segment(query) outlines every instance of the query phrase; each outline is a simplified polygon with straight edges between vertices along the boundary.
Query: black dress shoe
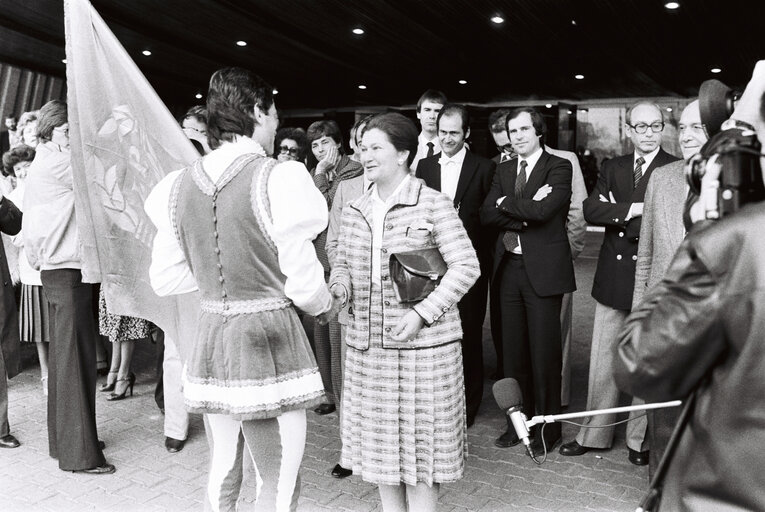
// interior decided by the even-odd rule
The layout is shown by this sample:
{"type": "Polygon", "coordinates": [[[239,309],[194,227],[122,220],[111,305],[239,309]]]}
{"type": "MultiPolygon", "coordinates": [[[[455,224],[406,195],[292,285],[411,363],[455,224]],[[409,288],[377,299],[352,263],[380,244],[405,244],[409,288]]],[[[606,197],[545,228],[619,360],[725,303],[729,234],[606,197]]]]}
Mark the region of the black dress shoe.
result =
{"type": "Polygon", "coordinates": [[[629,449],[628,459],[632,464],[640,466],[649,465],[649,451],[642,451],[642,452],[631,449],[629,449]]]}
{"type": "Polygon", "coordinates": [[[508,429],[507,431],[495,440],[495,446],[502,448],[506,448],[514,446],[520,443],[520,440],[517,436],[514,430],[508,429]]]}
{"type": "Polygon", "coordinates": [[[95,474],[110,474],[115,473],[116,469],[114,465],[108,463],[104,463],[103,465],[93,468],[86,469],[80,470],[73,470],[72,473],[95,474]]]}
{"type": "Polygon", "coordinates": [[[591,448],[580,445],[576,440],[563,444],[559,449],[559,453],[564,456],[579,456],[584,454],[591,450],[589,449],[591,448]]]}
{"type": "Polygon", "coordinates": [[[332,413],[336,411],[336,407],[335,404],[327,403],[326,403],[319,405],[315,410],[314,408],[314,412],[320,415],[324,415],[332,413]]]}
{"type": "Polygon", "coordinates": [[[347,469],[343,467],[339,464],[336,464],[332,470],[331,475],[336,478],[345,478],[352,475],[353,473],[351,469],[347,469]]]}
{"type": "Polygon", "coordinates": [[[183,449],[185,444],[185,440],[180,440],[169,437],[165,437],[165,447],[169,453],[174,453],[178,452],[183,449]]]}
{"type": "Polygon", "coordinates": [[[7,435],[0,437],[0,448],[15,448],[20,446],[20,442],[11,434],[7,434],[7,435]]]}

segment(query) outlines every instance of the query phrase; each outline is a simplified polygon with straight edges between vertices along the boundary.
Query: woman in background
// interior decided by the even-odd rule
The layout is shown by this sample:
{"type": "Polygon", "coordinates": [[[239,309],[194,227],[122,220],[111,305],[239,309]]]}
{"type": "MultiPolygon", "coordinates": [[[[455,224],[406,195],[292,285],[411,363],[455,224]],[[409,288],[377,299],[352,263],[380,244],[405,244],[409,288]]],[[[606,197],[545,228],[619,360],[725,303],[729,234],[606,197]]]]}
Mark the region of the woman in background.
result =
{"type": "MultiPolygon", "coordinates": [[[[48,349],[50,340],[48,304],[43,295],[40,272],[35,270],[29,265],[23,243],[23,235],[21,232],[10,239],[19,248],[18,259],[18,268],[21,284],[20,327],[20,338],[22,342],[28,342],[36,344],[41,373],[41,382],[44,395],[48,396],[48,349]]],[[[7,197],[22,210],[26,189],[26,179],[28,168],[34,159],[36,150],[26,145],[20,145],[11,150],[3,156],[3,165],[6,173],[13,173],[16,178],[16,187],[7,197]]]]}
{"type": "Polygon", "coordinates": [[[279,129],[276,134],[274,146],[274,156],[279,162],[296,161],[305,164],[306,160],[308,144],[305,129],[288,127],[279,129]]]}
{"type": "Polygon", "coordinates": [[[436,511],[439,484],[462,479],[466,456],[466,425],[461,344],[461,326],[457,304],[480,275],[478,259],[451,200],[410,175],[410,165],[416,153],[418,132],[413,123],[399,113],[377,115],[367,123],[362,135],[361,158],[367,179],[373,183],[369,190],[342,210],[342,224],[330,282],[333,295],[349,305],[353,312],[347,328],[342,430],[342,463],[365,481],[378,485],[384,511],[436,511]],[[448,268],[437,288],[416,304],[399,302],[390,277],[389,257],[396,252],[438,248],[448,268]]]}

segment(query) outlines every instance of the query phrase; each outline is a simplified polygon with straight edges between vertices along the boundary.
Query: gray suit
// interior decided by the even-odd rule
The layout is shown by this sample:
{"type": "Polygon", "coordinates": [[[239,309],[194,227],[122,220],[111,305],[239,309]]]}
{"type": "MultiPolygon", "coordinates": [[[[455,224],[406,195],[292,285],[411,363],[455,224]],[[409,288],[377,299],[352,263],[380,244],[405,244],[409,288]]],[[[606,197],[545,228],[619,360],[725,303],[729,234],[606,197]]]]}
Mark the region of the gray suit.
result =
{"type": "MultiPolygon", "coordinates": [[[[646,192],[638,249],[633,297],[633,310],[639,306],[645,292],[661,281],[685,235],[683,220],[683,212],[687,189],[684,174],[684,161],[680,160],[656,169],[651,175],[646,192]]],[[[648,437],[651,452],[649,472],[652,477],[660,461],[680,412],[678,408],[648,411],[648,437]]]]}
{"type": "MultiPolygon", "coordinates": [[[[545,146],[545,150],[552,154],[568,160],[572,165],[572,193],[566,225],[567,235],[573,259],[575,260],[585,247],[586,222],[583,213],[583,202],[587,197],[587,192],[582,172],[577,156],[573,152],[555,149],[545,146]]],[[[562,336],[562,359],[561,406],[569,405],[570,389],[570,349],[572,337],[572,311],[573,293],[568,293],[563,296],[560,316],[562,336]]]]}

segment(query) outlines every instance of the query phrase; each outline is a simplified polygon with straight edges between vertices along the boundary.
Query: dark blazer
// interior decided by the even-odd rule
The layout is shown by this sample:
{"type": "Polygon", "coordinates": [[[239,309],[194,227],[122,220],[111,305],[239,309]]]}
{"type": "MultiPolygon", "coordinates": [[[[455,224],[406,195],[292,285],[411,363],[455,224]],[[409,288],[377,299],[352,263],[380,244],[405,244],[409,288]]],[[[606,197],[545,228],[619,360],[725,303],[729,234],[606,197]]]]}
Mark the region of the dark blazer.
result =
{"type": "Polygon", "coordinates": [[[584,216],[588,223],[605,227],[605,233],[599,256],[592,292],[592,296],[600,303],[613,308],[629,311],[631,309],[638,247],[638,240],[642,222],[642,216],[625,221],[631,204],[643,202],[651,173],[657,168],[678,160],[678,158],[660,149],[641,179],[636,189],[633,184],[633,172],[634,152],[607,161],[601,169],[596,187],[583,204],[584,216]],[[600,199],[600,195],[609,200],[605,202],[600,199]],[[611,202],[612,196],[615,202],[611,202]]]}
{"type": "MultiPolygon", "coordinates": [[[[490,189],[495,172],[496,166],[495,162],[467,151],[462,166],[453,203],[482,264],[490,258],[494,239],[496,232],[482,227],[480,222],[479,211],[490,189]]],[[[439,161],[441,153],[421,160],[417,166],[416,176],[424,181],[428,187],[441,191],[441,168],[439,161]]]]}
{"type": "MultiPolygon", "coordinates": [[[[517,174],[518,158],[512,159],[507,167],[496,173],[489,193],[480,212],[481,221],[483,225],[499,229],[501,233],[510,230],[519,232],[524,262],[532,287],[540,297],[562,294],[574,291],[576,287],[571,252],[566,229],[566,222],[572,190],[572,167],[569,161],[543,151],[527,182],[521,199],[515,200],[514,191],[517,174]],[[533,196],[544,184],[549,184],[553,190],[547,197],[540,201],[534,201],[533,196]],[[497,199],[506,197],[497,208],[497,199]]],[[[502,235],[496,241],[493,274],[497,270],[505,252],[502,235]]]]}
{"type": "MultiPolygon", "coordinates": [[[[0,270],[2,290],[2,297],[0,301],[0,344],[2,348],[0,355],[3,359],[8,379],[20,374],[20,338],[17,307],[14,290],[9,271],[4,248],[0,242],[0,270]]],[[[21,228],[22,213],[9,199],[3,198],[0,202],[0,231],[9,235],[17,235],[21,228]]],[[[0,374],[0,378],[6,377],[0,374]]]]}

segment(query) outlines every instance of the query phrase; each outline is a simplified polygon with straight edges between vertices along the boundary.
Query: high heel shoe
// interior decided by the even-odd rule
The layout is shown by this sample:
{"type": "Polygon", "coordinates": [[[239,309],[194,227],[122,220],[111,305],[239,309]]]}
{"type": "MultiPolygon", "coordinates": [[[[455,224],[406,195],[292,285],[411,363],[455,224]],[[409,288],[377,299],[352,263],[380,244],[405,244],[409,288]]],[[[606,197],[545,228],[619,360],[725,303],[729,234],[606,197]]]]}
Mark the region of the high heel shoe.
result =
{"type": "Polygon", "coordinates": [[[101,385],[99,388],[99,391],[104,392],[109,392],[115,390],[116,377],[115,380],[110,382],[109,376],[113,374],[116,376],[118,373],[118,371],[108,371],[107,376],[106,383],[101,385]]]}
{"type": "Polygon", "coordinates": [[[128,382],[125,388],[121,394],[114,392],[110,394],[107,398],[108,401],[115,401],[125,399],[129,388],[130,392],[130,396],[133,397],[133,389],[136,378],[135,375],[131,372],[128,379],[117,379],[116,383],[117,382],[128,382]]]}

